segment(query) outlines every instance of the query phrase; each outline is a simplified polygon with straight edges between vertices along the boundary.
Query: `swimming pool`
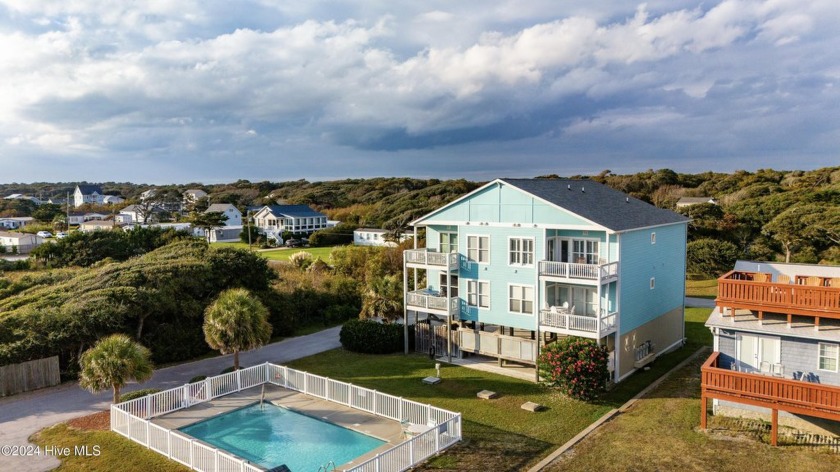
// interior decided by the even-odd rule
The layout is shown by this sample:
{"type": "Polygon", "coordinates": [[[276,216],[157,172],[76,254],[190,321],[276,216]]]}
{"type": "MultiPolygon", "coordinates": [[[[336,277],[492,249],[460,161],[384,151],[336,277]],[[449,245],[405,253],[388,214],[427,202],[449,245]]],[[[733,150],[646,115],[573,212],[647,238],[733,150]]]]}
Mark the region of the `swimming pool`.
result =
{"type": "Polygon", "coordinates": [[[384,444],[384,441],[308,416],[266,402],[262,407],[258,404],[230,412],[180,429],[180,431],[267,468],[272,468],[284,464],[293,472],[303,472],[314,471],[331,461],[338,465],[348,462],[384,444]]]}

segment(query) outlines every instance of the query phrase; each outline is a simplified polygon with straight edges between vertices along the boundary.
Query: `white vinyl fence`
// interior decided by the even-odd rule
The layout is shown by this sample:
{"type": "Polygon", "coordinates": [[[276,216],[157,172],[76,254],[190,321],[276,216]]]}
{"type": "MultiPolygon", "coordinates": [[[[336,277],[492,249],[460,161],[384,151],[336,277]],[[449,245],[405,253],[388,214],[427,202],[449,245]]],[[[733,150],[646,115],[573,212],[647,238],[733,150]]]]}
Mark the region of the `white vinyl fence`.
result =
{"type": "Polygon", "coordinates": [[[201,442],[175,430],[170,430],[152,423],[152,418],[245,389],[269,383],[397,421],[405,421],[418,425],[430,425],[427,430],[344,472],[402,472],[461,440],[461,415],[452,412],[380,392],[281,366],[266,363],[204,380],[111,406],[111,430],[174,460],[201,472],[258,472],[266,469],[201,442]]]}

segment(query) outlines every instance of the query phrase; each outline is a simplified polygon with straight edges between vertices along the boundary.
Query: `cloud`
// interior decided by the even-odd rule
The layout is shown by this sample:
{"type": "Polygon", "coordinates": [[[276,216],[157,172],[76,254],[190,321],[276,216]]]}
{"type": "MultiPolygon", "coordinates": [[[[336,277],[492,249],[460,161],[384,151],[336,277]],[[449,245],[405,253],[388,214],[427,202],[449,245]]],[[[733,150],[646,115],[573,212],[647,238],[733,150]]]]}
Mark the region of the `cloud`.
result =
{"type": "Polygon", "coordinates": [[[805,152],[829,160],[830,136],[836,136],[839,112],[828,104],[837,99],[840,8],[833,1],[727,0],[719,2],[657,1],[631,6],[600,2],[560,7],[554,2],[489,1],[481,8],[439,1],[403,5],[381,2],[283,3],[252,1],[233,11],[208,2],[157,2],[2,0],[0,5],[0,72],[3,76],[0,102],[0,165],[21,149],[95,157],[112,154],[134,160],[143,154],[175,156],[187,172],[202,155],[233,156],[247,150],[253,163],[264,163],[279,152],[318,149],[336,161],[361,153],[408,153],[425,156],[488,143],[542,143],[544,157],[561,148],[580,153],[626,152],[640,159],[652,150],[677,155],[737,152],[742,160],[770,149],[805,152]],[[769,131],[798,129],[799,135],[769,131]]]}

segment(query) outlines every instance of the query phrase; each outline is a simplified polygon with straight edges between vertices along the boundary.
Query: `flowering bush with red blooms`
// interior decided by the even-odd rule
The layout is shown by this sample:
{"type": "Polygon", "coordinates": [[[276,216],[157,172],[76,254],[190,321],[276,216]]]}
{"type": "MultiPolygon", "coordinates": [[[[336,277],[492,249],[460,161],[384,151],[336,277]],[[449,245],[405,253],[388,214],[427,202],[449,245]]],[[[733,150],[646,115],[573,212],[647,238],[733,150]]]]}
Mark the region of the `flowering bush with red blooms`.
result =
{"type": "Polygon", "coordinates": [[[538,366],[541,379],[548,385],[559,387],[567,395],[578,400],[591,400],[604,390],[608,374],[608,352],[605,347],[600,347],[591,339],[567,337],[544,347],[539,357],[538,366]]]}

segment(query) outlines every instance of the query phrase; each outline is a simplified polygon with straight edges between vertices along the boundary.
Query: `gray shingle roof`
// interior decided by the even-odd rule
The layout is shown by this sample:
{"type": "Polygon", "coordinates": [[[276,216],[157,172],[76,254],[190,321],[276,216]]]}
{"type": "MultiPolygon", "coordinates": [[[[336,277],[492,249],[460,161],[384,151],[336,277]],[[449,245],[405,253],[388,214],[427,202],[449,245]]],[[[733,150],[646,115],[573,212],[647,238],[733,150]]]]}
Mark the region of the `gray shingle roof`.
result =
{"type": "Polygon", "coordinates": [[[504,182],[598,224],[614,231],[622,231],[660,225],[687,222],[689,219],[672,211],[658,208],[605,185],[589,180],[557,179],[500,179],[504,182]]]}
{"type": "Polygon", "coordinates": [[[103,196],[103,192],[100,186],[96,185],[79,185],[77,186],[83,195],[89,195],[95,192],[103,196]]]}

